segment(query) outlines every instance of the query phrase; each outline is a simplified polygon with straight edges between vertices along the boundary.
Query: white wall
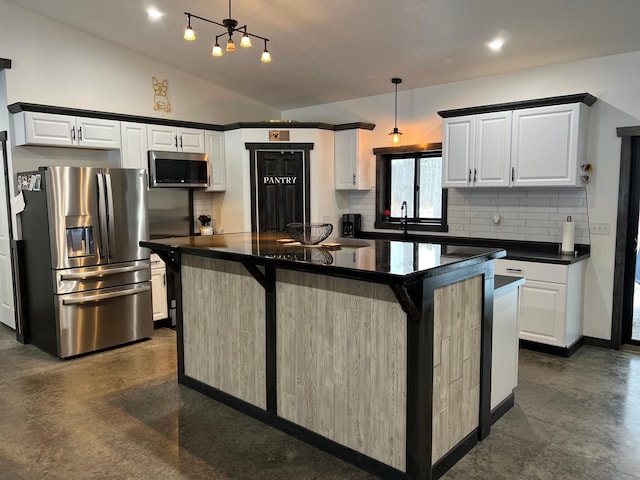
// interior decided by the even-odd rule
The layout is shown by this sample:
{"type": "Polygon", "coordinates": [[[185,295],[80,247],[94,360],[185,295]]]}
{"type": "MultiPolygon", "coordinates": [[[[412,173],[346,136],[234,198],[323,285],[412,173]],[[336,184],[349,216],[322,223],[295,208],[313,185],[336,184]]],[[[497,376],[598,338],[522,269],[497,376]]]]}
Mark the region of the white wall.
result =
{"type": "MultiPolygon", "coordinates": [[[[640,76],[640,52],[631,53],[592,59],[430,87],[399,91],[398,96],[398,126],[404,133],[402,145],[442,141],[441,120],[436,111],[458,108],[585,92],[595,95],[599,99],[590,109],[590,118],[587,161],[593,164],[595,170],[590,183],[586,188],[589,222],[610,222],[611,235],[590,235],[591,255],[586,267],[584,307],[584,335],[610,340],[619,170],[620,140],[616,135],[616,127],[640,125],[640,98],[637,80],[640,76]]],[[[282,118],[303,121],[319,121],[333,123],[360,121],[375,123],[373,146],[389,146],[388,133],[393,127],[393,93],[384,95],[306,108],[284,111],[282,118]]],[[[351,193],[351,208],[355,211],[370,204],[370,194],[351,193]]],[[[411,85],[411,79],[405,78],[402,85],[411,85]]]]}

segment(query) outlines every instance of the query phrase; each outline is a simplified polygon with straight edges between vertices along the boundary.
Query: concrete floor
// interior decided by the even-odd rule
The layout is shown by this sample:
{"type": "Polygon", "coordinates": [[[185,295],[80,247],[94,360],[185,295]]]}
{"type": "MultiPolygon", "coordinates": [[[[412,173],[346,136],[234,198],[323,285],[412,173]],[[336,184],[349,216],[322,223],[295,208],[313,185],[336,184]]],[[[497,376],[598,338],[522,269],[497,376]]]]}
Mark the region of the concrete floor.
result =
{"type": "MultiPolygon", "coordinates": [[[[12,331],[0,325],[0,479],[328,479],[368,479],[373,477],[312,447],[234,411],[176,382],[175,331],[159,328],[152,340],[66,361],[54,359],[33,346],[16,343],[12,331]]],[[[492,427],[492,433],[446,474],[445,479],[564,479],[640,479],[640,354],[584,346],[570,360],[523,350],[520,356],[520,384],[516,392],[516,406],[492,427]]]]}

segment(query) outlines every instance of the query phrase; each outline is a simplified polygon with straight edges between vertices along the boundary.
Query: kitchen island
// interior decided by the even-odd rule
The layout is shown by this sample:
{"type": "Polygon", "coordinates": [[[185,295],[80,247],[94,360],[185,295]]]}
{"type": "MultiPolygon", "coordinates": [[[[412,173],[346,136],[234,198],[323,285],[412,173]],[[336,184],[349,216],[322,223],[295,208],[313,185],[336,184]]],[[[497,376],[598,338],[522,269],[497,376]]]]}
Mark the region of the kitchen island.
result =
{"type": "Polygon", "coordinates": [[[173,238],[141,242],[165,259],[177,273],[178,381],[381,477],[421,479],[438,478],[490,431],[491,359],[494,259],[505,256],[505,250],[422,243],[375,240],[336,239],[341,245],[309,247],[289,243],[282,235],[235,234],[173,238]]]}

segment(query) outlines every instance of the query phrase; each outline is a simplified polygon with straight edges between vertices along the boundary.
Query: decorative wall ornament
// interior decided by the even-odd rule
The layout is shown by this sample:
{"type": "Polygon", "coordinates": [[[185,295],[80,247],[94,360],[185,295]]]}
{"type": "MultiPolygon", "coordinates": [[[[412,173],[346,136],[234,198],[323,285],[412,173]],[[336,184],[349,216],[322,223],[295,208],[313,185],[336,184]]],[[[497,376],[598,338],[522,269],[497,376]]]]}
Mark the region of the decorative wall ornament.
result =
{"type": "Polygon", "coordinates": [[[155,77],[152,77],[152,81],[154,93],[154,97],[153,101],[154,105],[154,110],[162,110],[166,112],[171,112],[171,107],[167,93],[168,91],[168,80],[166,79],[161,82],[155,77]]]}

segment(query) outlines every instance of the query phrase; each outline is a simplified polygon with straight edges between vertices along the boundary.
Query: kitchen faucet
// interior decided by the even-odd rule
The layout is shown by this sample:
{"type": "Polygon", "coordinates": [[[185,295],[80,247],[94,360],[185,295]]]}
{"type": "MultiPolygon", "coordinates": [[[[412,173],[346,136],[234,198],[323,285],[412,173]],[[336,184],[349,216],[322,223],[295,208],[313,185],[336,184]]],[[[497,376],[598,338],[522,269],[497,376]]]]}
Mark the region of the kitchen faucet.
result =
{"type": "Polygon", "coordinates": [[[400,223],[402,231],[405,236],[408,234],[407,229],[407,210],[408,210],[406,201],[403,201],[401,207],[401,223],[400,223]]]}

